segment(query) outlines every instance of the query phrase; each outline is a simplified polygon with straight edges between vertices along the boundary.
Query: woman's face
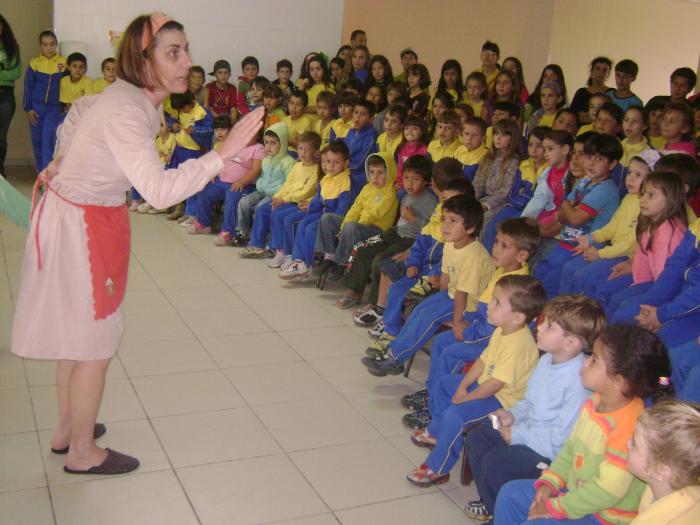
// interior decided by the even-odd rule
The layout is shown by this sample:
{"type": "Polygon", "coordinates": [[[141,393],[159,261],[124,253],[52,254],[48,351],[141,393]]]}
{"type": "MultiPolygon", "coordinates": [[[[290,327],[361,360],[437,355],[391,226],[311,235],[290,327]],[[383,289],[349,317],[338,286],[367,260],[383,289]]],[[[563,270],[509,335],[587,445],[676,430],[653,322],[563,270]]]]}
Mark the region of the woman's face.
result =
{"type": "Polygon", "coordinates": [[[598,81],[605,82],[610,74],[610,66],[605,63],[596,63],[591,70],[591,78],[598,81]]]}
{"type": "Polygon", "coordinates": [[[158,34],[158,41],[153,54],[156,71],[151,72],[162,89],[170,93],[184,93],[188,87],[189,68],[193,65],[189,54],[188,43],[184,32],[176,30],[168,30],[158,34]]]}

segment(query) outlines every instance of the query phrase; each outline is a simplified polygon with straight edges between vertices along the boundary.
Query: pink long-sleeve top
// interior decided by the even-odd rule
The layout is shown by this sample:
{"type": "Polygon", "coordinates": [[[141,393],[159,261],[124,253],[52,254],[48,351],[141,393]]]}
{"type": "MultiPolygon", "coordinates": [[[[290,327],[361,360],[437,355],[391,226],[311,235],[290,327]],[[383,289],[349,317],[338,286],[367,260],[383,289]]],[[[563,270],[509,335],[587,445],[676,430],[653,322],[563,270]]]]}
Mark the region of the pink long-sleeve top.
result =
{"type": "Polygon", "coordinates": [[[643,232],[640,244],[637,248],[633,261],[632,270],[634,284],[644,283],[649,281],[656,280],[663,270],[666,260],[675,250],[681,241],[687,228],[686,226],[676,220],[668,220],[659,226],[655,233],[651,248],[652,249],[646,250],[641,249],[647,245],[649,237],[648,230],[643,232]]]}

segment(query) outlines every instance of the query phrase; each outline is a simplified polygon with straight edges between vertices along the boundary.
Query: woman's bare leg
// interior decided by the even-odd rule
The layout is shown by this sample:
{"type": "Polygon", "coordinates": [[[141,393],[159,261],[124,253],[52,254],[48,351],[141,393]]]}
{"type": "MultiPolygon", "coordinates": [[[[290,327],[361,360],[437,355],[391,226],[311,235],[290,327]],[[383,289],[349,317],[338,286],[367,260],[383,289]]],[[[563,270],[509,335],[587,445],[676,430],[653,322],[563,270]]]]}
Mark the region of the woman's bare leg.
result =
{"type": "Polygon", "coordinates": [[[70,449],[66,459],[66,466],[75,470],[86,470],[94,466],[100,465],[107,458],[107,451],[95,445],[93,437],[94,427],[98,413],[104,389],[106,371],[109,364],[109,359],[91,361],[76,361],[73,367],[68,386],[68,397],[70,409],[71,426],[70,449]]]}
{"type": "Polygon", "coordinates": [[[59,360],[57,364],[56,379],[57,394],[58,414],[58,420],[51,441],[51,448],[58,449],[62,449],[69,446],[71,433],[71,423],[70,408],[68,396],[68,386],[70,377],[75,361],[71,360],[59,360]]]}

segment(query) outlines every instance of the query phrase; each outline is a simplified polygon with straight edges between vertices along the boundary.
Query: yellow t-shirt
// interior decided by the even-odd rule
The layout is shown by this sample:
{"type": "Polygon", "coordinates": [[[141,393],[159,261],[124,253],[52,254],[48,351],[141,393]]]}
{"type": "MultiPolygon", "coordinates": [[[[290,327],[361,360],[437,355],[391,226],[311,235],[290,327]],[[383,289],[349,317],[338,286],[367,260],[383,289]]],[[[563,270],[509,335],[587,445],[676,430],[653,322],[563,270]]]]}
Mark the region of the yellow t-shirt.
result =
{"type": "Polygon", "coordinates": [[[459,140],[455,139],[451,144],[443,145],[437,139],[430,142],[428,146],[427,151],[433,162],[437,162],[443,158],[448,157],[453,158],[455,157],[455,153],[460,146],[459,140]]]}
{"type": "Polygon", "coordinates": [[[594,131],[593,126],[593,124],[586,124],[581,126],[577,132],[576,136],[579,136],[587,132],[594,131]]]}
{"type": "Polygon", "coordinates": [[[495,68],[493,72],[491,74],[487,75],[483,72],[483,68],[479,67],[476,71],[483,73],[486,77],[488,90],[492,89],[495,83],[496,78],[500,72],[500,68],[495,68]]]}
{"type": "Polygon", "coordinates": [[[389,139],[387,132],[383,132],[377,139],[378,151],[383,152],[387,152],[393,159],[396,150],[402,141],[403,136],[400,132],[394,139],[389,139]]]}
{"type": "Polygon", "coordinates": [[[454,158],[456,159],[465,166],[478,165],[489,150],[486,146],[482,145],[473,150],[468,150],[466,146],[462,145],[455,151],[454,158]]]}
{"type": "Polygon", "coordinates": [[[476,310],[479,298],[487,286],[495,269],[493,262],[489,254],[480,241],[476,240],[459,249],[455,249],[453,242],[446,242],[443,249],[443,255],[441,271],[449,276],[448,292],[449,298],[454,299],[456,291],[468,293],[467,305],[464,311],[471,312],[476,310]]]}
{"type": "Polygon", "coordinates": [[[642,139],[639,143],[635,144],[629,144],[627,137],[621,143],[623,150],[623,156],[620,162],[624,167],[628,167],[630,162],[632,158],[640,153],[646,150],[651,148],[646,138],[642,137],[642,139]]]}
{"type": "Polygon", "coordinates": [[[504,409],[508,409],[524,398],[528,381],[534,370],[539,357],[537,346],[529,328],[525,325],[511,334],[503,335],[501,327],[496,328],[487,347],[479,358],[484,364],[484,370],[476,382],[480,385],[492,378],[504,383],[503,387],[495,394],[496,399],[500,402],[504,409]]]}
{"type": "Polygon", "coordinates": [[[100,77],[102,78],[96,79],[93,83],[92,90],[92,94],[99,94],[113,83],[108,82],[104,77],[100,77]]]}
{"type": "Polygon", "coordinates": [[[308,98],[308,106],[315,106],[317,98],[320,93],[324,91],[330,91],[335,94],[335,87],[332,85],[326,86],[322,84],[316,84],[306,90],[308,98]]]}
{"type": "Polygon", "coordinates": [[[504,276],[509,275],[530,275],[530,269],[528,263],[524,263],[521,267],[516,270],[509,272],[505,272],[503,268],[499,267],[494,271],[489,281],[487,286],[480,296],[479,298],[479,302],[484,303],[490,303],[492,299],[494,289],[499,279],[504,276]]]}
{"type": "Polygon", "coordinates": [[[484,104],[484,100],[481,100],[475,103],[470,101],[467,94],[465,92],[464,101],[464,102],[472,108],[474,112],[474,116],[476,117],[480,117],[484,104]]]}
{"type": "Polygon", "coordinates": [[[71,104],[83,96],[88,96],[93,94],[93,82],[91,78],[86,76],[82,77],[78,82],[72,82],[70,76],[64,76],[60,82],[60,94],[59,98],[61,103],[67,104],[71,104]]]}
{"type": "Polygon", "coordinates": [[[199,151],[201,147],[197,143],[185,130],[194,126],[196,122],[206,117],[206,110],[196,102],[195,103],[192,110],[189,112],[178,111],[178,120],[182,129],[176,134],[176,141],[179,146],[190,150],[199,151]]]}
{"type": "Polygon", "coordinates": [[[332,121],[330,121],[324,125],[322,120],[318,119],[313,123],[313,131],[317,133],[321,138],[321,142],[320,149],[322,149],[329,144],[330,138],[330,134],[332,123],[332,121]]]}
{"type": "Polygon", "coordinates": [[[160,136],[160,135],[155,139],[156,147],[161,161],[165,166],[169,163],[173,152],[176,145],[176,138],[175,133],[169,132],[167,137],[164,142],[160,136]]]}
{"type": "Polygon", "coordinates": [[[346,122],[341,117],[332,121],[331,128],[335,135],[335,139],[341,139],[345,138],[349,131],[353,128],[354,124],[352,119],[346,122]]]}
{"type": "Polygon", "coordinates": [[[553,124],[556,117],[556,113],[552,114],[543,114],[539,121],[538,120],[537,126],[543,126],[551,128],[553,124]]]}
{"type": "MultiPolygon", "coordinates": [[[[291,116],[286,116],[282,121],[287,127],[290,140],[298,140],[298,137],[305,132],[312,130],[312,122],[308,115],[303,115],[298,118],[293,120],[291,116]]],[[[296,147],[288,146],[288,151],[297,151],[296,147]]]]}
{"type": "Polygon", "coordinates": [[[289,202],[297,203],[303,200],[308,200],[314,195],[318,178],[318,164],[313,164],[310,166],[304,166],[302,162],[296,162],[287,177],[281,188],[275,193],[274,197],[289,202]]]}
{"type": "Polygon", "coordinates": [[[662,136],[649,136],[649,140],[651,145],[654,149],[658,151],[662,151],[665,147],[666,141],[662,136]]]}

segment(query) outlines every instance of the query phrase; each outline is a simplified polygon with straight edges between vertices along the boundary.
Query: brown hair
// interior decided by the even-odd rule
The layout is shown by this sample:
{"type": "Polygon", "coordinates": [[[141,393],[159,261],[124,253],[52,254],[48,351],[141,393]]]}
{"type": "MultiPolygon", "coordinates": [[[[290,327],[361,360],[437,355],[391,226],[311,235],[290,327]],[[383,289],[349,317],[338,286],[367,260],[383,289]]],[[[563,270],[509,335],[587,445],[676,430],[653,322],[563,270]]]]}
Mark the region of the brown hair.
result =
{"type": "Polygon", "coordinates": [[[653,171],[644,178],[641,188],[640,197],[649,184],[663,193],[666,199],[666,206],[659,219],[656,223],[650,218],[640,214],[636,228],[636,236],[638,244],[643,254],[652,249],[655,234],[659,227],[668,220],[673,229],[679,226],[687,227],[688,221],[684,188],[684,182],[679,174],[672,172],[653,171]],[[644,231],[649,233],[647,242],[644,246],[641,241],[644,231]]]}
{"type": "Polygon", "coordinates": [[[311,145],[314,150],[318,150],[321,144],[321,138],[316,132],[310,131],[302,133],[299,137],[298,142],[299,144],[304,143],[311,145]]]}
{"type": "Polygon", "coordinates": [[[588,349],[592,348],[593,342],[598,336],[599,332],[606,324],[605,314],[598,302],[591,298],[583,295],[560,295],[549,301],[545,309],[544,314],[547,320],[558,324],[565,332],[579,337],[585,342],[588,349]]]}
{"type": "Polygon", "coordinates": [[[162,32],[171,30],[184,31],[184,27],[176,21],[169,21],[162,26],[156,34],[152,34],[151,15],[141,15],[132,21],[127,28],[118,49],[116,61],[118,77],[140,88],[153,89],[160,83],[158,70],[153,58],[153,52],[158,43],[157,35],[162,32]],[[149,43],[145,50],[142,50],[142,41],[146,38],[149,43]],[[149,64],[151,69],[149,73],[149,64]]]}
{"type": "Polygon", "coordinates": [[[536,221],[522,217],[520,218],[513,218],[504,220],[497,225],[498,232],[511,238],[518,250],[525,250],[528,254],[528,258],[533,256],[537,251],[540,245],[541,237],[536,221]]]}
{"type": "Polygon", "coordinates": [[[508,293],[508,300],[513,311],[517,313],[522,313],[525,317],[525,325],[533,319],[537,317],[545,306],[547,299],[545,290],[540,281],[533,277],[528,275],[523,275],[510,274],[502,276],[495,285],[508,293]]]}
{"type": "Polygon", "coordinates": [[[454,127],[457,132],[459,132],[461,128],[461,120],[459,116],[455,111],[451,110],[446,110],[437,120],[438,124],[439,123],[450,125],[454,127]]]}
{"type": "Polygon", "coordinates": [[[700,456],[697,445],[700,441],[700,405],[693,403],[666,399],[658,402],[646,410],[639,416],[638,424],[642,426],[649,453],[649,462],[651,467],[665,465],[671,468],[672,472],[671,486],[675,491],[690,485],[697,485],[700,480],[700,456]]]}

